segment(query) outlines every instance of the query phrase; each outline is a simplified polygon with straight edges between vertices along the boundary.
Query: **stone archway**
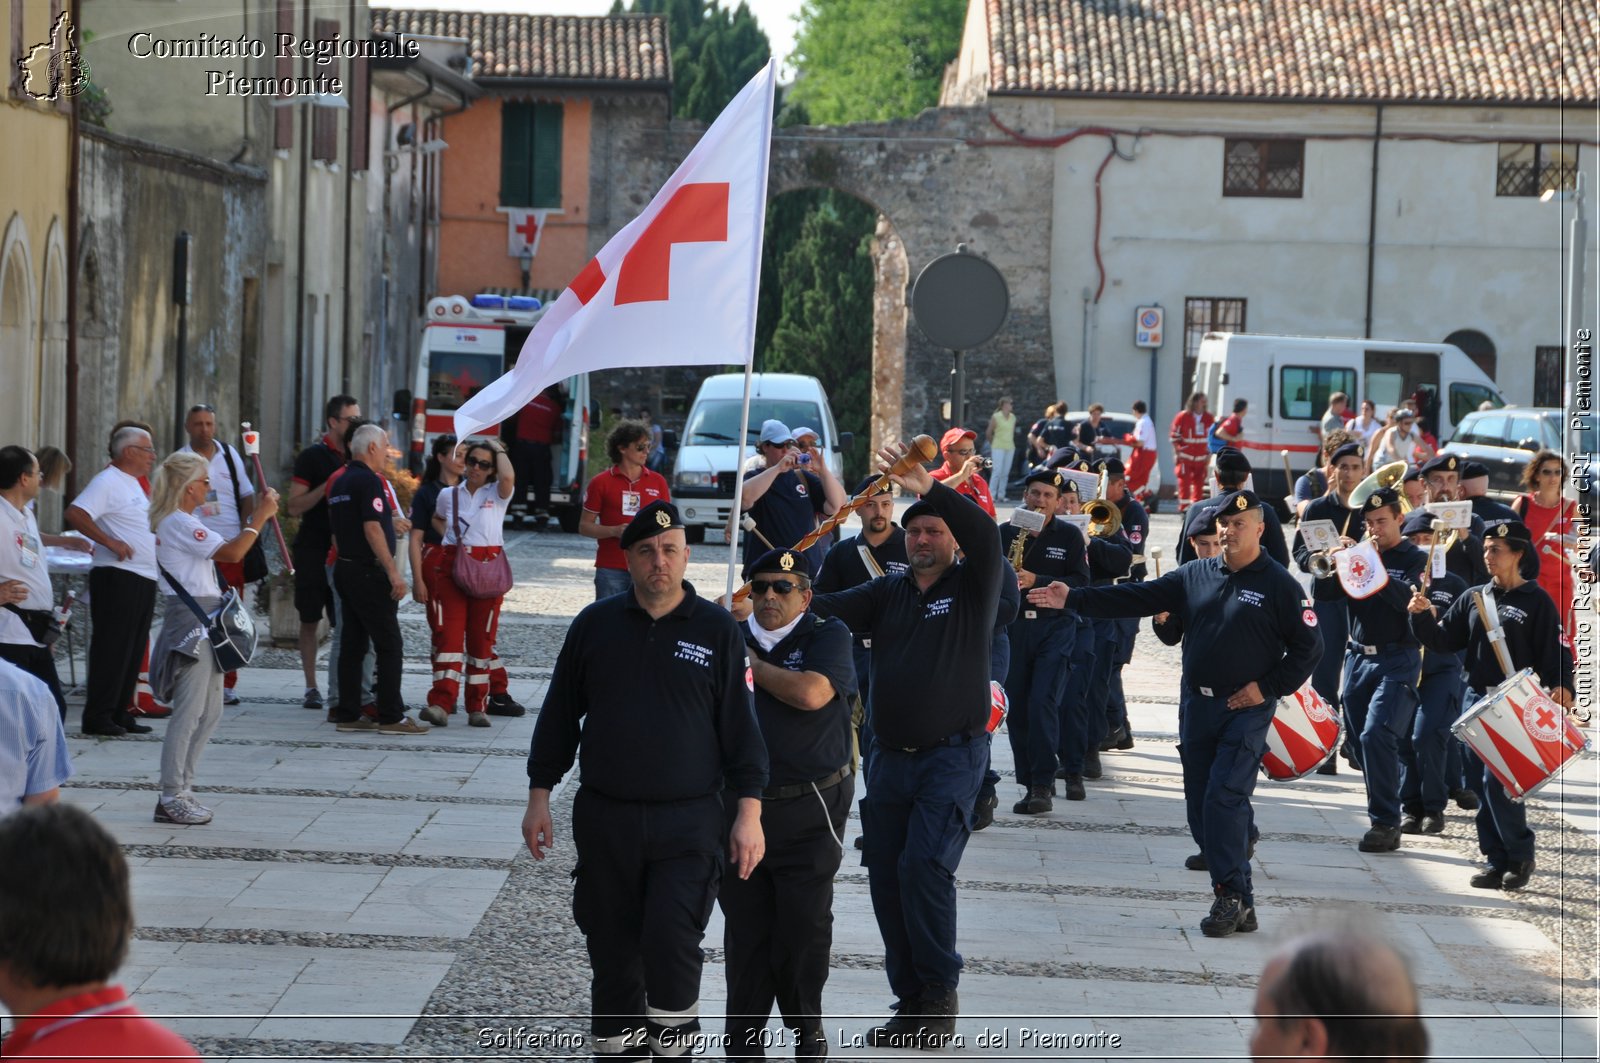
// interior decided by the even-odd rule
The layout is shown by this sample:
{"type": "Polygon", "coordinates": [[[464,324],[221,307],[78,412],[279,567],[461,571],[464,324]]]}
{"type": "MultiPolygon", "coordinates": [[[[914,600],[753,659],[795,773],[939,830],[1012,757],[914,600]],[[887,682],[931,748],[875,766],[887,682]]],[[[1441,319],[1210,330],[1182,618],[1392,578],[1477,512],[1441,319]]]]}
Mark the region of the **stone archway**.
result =
{"type": "Polygon", "coordinates": [[[874,294],[873,441],[925,432],[937,437],[948,424],[940,414],[949,379],[949,351],[932,346],[914,326],[905,303],[909,286],[923,265],[963,243],[998,266],[1010,289],[1011,313],[1000,335],[967,358],[969,409],[976,412],[1003,393],[1035,395],[1044,380],[1053,399],[1056,373],[1049,326],[1052,154],[996,137],[985,108],[944,108],[927,110],[914,119],[835,127],[791,127],[774,131],[769,184],[769,198],[802,188],[828,188],[847,193],[877,208],[881,219],[874,255],[878,283],[874,294]]]}
{"type": "Polygon", "coordinates": [[[0,370],[8,383],[0,392],[0,424],[6,424],[10,437],[32,444],[38,428],[37,419],[38,357],[34,316],[35,298],[32,263],[25,224],[19,215],[14,214],[9,221],[0,244],[0,370]]]}

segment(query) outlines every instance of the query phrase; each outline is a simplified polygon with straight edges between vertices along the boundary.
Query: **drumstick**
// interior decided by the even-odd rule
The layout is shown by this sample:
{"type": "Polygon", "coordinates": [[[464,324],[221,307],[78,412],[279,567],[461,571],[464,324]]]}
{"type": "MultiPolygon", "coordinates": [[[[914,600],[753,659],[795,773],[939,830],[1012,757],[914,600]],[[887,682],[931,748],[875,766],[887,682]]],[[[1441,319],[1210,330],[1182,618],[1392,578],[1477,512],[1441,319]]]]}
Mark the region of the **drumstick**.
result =
{"type": "MultiPolygon", "coordinates": [[[[253,431],[250,422],[241,422],[244,435],[246,453],[252,458],[259,483],[262,490],[266,490],[267,486],[262,465],[259,456],[259,434],[253,431]]],[[[276,516],[269,519],[287,572],[292,576],[295,570],[280,524],[276,516]]]]}
{"type": "Polygon", "coordinates": [[[755,535],[764,544],[770,549],[777,549],[765,535],[760,532],[754,518],[746,513],[741,519],[740,526],[745,530],[755,535]]]}
{"type": "Polygon", "coordinates": [[[1474,605],[1497,660],[1509,680],[1515,673],[1509,654],[1503,643],[1503,633],[1498,625],[1491,620],[1482,592],[1475,588],[1472,592],[1474,605]]]}
{"type": "Polygon", "coordinates": [[[1162,550],[1160,546],[1155,546],[1151,548],[1151,556],[1153,563],[1155,577],[1159,578],[1160,574],[1160,560],[1162,556],[1162,550]]]}
{"type": "MultiPolygon", "coordinates": [[[[918,465],[934,459],[938,452],[936,442],[928,435],[919,435],[912,440],[909,451],[889,469],[880,474],[867,488],[847,502],[791,549],[797,552],[803,552],[841,524],[854,512],[880,491],[887,486],[892,475],[902,475],[918,465]]],[[[733,601],[743,601],[750,593],[750,584],[746,583],[734,592],[733,601]]]]}
{"type": "Polygon", "coordinates": [[[1286,478],[1286,486],[1285,497],[1292,496],[1294,488],[1294,479],[1291,468],[1289,451],[1286,448],[1280,451],[1286,478]]]}

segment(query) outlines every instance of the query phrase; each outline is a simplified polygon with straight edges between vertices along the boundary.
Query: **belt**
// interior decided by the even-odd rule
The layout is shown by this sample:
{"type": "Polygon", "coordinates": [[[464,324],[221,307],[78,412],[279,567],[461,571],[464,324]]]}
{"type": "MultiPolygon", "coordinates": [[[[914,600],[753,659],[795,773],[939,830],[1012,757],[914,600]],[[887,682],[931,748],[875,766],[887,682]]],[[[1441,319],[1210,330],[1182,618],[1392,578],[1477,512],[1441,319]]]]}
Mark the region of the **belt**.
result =
{"type": "Polygon", "coordinates": [[[1352,640],[1347,643],[1348,648],[1366,656],[1374,656],[1381,652],[1381,648],[1377,646],[1361,644],[1352,640]]]}
{"type": "Polygon", "coordinates": [[[815,790],[820,791],[829,789],[838,785],[851,776],[852,772],[849,765],[845,765],[825,777],[809,782],[770,788],[764,791],[761,796],[763,800],[782,800],[801,796],[815,790]]]}
{"type": "Polygon", "coordinates": [[[1217,688],[1195,684],[1190,684],[1192,690],[1208,698],[1218,698],[1230,696],[1232,692],[1224,693],[1219,693],[1217,688]]]}
{"type": "Polygon", "coordinates": [[[970,743],[979,736],[963,733],[958,733],[932,744],[918,747],[904,747],[886,746],[886,748],[896,751],[914,754],[946,747],[956,747],[970,743]]]}
{"type": "Polygon", "coordinates": [[[1020,615],[1023,620],[1054,619],[1067,615],[1067,611],[1047,608],[1028,608],[1023,610],[1020,615]]]}

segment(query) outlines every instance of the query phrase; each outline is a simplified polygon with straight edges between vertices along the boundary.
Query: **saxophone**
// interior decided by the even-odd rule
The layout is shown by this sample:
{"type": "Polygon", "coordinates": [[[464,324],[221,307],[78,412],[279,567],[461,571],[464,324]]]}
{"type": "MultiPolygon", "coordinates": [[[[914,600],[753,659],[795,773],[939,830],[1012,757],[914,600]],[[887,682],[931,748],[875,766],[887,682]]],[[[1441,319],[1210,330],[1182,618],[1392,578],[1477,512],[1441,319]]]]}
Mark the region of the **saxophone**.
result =
{"type": "MultiPolygon", "coordinates": [[[[1010,545],[1008,558],[1013,569],[1019,573],[1022,569],[1024,557],[1026,551],[1029,534],[1025,528],[1017,527],[1017,534],[1010,545]]],[[[1026,505],[1018,508],[1026,510],[1026,505]]]]}

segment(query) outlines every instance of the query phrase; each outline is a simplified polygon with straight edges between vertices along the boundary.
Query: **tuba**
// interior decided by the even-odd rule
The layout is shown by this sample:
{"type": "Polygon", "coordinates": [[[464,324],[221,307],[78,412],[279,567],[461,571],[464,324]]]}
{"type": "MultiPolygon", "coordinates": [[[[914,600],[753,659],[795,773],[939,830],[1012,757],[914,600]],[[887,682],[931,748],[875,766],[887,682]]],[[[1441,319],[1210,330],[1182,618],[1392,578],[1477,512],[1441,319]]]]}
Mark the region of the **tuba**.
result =
{"type": "Polygon", "coordinates": [[[1108,538],[1115,535],[1120,531],[1122,521],[1120,508],[1105,498],[1108,489],[1109,473],[1103,470],[1097,489],[1097,496],[1083,504],[1082,511],[1088,518],[1087,536],[1098,538],[1108,538]]]}
{"type": "MultiPolygon", "coordinates": [[[[1379,467],[1365,478],[1352,490],[1345,504],[1349,510],[1361,510],[1370,497],[1379,489],[1394,488],[1403,481],[1408,466],[1402,460],[1379,467]]],[[[1314,578],[1325,579],[1334,575],[1338,569],[1334,554],[1339,551],[1335,549],[1312,554],[1308,562],[1308,567],[1314,578]]],[[[1401,514],[1408,513],[1412,508],[1402,492],[1399,498],[1401,514]]]]}

